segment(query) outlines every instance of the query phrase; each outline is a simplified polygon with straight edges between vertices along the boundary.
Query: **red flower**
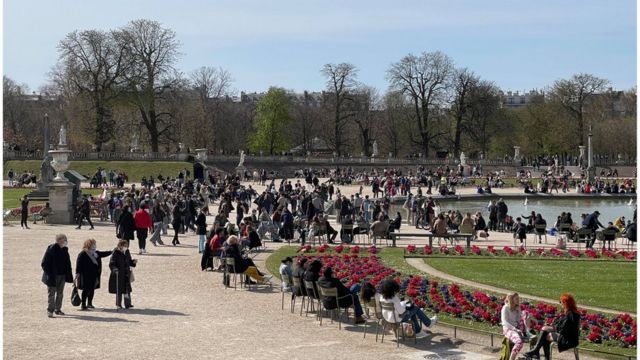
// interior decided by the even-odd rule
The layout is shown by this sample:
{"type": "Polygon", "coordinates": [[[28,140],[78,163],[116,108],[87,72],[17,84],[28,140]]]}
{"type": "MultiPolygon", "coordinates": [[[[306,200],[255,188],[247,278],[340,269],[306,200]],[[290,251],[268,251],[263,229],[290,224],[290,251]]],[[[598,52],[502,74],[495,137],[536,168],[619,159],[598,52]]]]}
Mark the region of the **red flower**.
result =
{"type": "Polygon", "coordinates": [[[425,245],[423,249],[424,256],[425,255],[431,255],[433,252],[433,250],[431,246],[427,245],[425,245]]]}
{"type": "Polygon", "coordinates": [[[352,247],[351,249],[351,253],[354,254],[358,254],[360,251],[360,247],[356,245],[357,246],[352,247]]]}
{"type": "Polygon", "coordinates": [[[407,246],[407,252],[411,253],[415,253],[417,249],[415,245],[412,244],[407,246]]]}
{"type": "Polygon", "coordinates": [[[341,254],[344,248],[343,245],[339,245],[334,248],[334,251],[339,254],[340,252],[341,254]]]}
{"type": "Polygon", "coordinates": [[[378,251],[375,245],[373,245],[369,247],[368,252],[371,254],[377,254],[378,251]]]}

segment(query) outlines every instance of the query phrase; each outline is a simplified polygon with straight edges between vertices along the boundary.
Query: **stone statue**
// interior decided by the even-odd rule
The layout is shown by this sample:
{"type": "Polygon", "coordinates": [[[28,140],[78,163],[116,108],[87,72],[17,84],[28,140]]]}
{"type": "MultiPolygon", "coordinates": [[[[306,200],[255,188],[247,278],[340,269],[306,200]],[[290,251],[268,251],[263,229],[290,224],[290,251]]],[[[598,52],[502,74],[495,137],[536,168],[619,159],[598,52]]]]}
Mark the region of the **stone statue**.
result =
{"type": "Polygon", "coordinates": [[[138,149],[139,143],[139,138],[137,134],[132,135],[131,146],[132,151],[136,151],[138,149]]]}
{"type": "Polygon", "coordinates": [[[372,147],[372,155],[373,157],[377,157],[379,154],[378,144],[377,141],[374,140],[372,147]]]}
{"type": "Polygon", "coordinates": [[[466,160],[467,159],[463,151],[462,153],[461,151],[460,156],[460,165],[465,166],[467,165],[466,160]]]}
{"type": "Polygon", "coordinates": [[[45,185],[51,182],[53,178],[53,172],[48,153],[47,152],[41,164],[40,171],[41,175],[41,179],[40,180],[43,185],[45,185]]]}
{"type": "Polygon", "coordinates": [[[66,146],[67,144],[66,130],[63,123],[60,128],[59,137],[59,143],[58,145],[62,146],[66,146]]]}
{"type": "Polygon", "coordinates": [[[239,167],[240,167],[244,166],[245,156],[244,150],[241,150],[240,153],[240,160],[238,166],[239,167]]]}

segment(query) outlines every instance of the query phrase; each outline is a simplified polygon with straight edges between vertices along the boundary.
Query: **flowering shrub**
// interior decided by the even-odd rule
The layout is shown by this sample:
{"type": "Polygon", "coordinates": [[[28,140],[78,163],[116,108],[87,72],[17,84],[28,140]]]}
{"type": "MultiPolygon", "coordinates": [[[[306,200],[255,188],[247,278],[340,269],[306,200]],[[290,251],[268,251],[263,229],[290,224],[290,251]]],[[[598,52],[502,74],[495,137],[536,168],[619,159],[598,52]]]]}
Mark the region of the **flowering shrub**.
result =
{"type": "MultiPolygon", "coordinates": [[[[436,313],[443,313],[453,317],[486,323],[495,326],[500,325],[500,312],[504,302],[504,297],[497,297],[478,290],[465,291],[454,283],[438,283],[437,281],[414,275],[402,275],[392,268],[383,265],[375,254],[364,256],[354,253],[355,246],[349,250],[345,247],[342,253],[329,254],[326,249],[313,254],[314,249],[304,246],[298,251],[310,260],[319,259],[323,264],[323,269],[330,266],[334,269],[334,273],[347,287],[367,280],[376,286],[385,278],[393,278],[400,286],[400,295],[410,298],[415,305],[436,313]]],[[[635,347],[637,343],[637,324],[635,319],[628,314],[621,314],[613,316],[581,310],[581,336],[588,341],[624,347],[635,347]]],[[[563,316],[562,312],[554,305],[543,303],[531,303],[525,301],[521,302],[521,310],[528,313],[537,323],[533,326],[537,331],[544,325],[550,325],[558,318],[563,316]]],[[[369,247],[370,254],[373,247],[369,247]]]]}
{"type": "MultiPolygon", "coordinates": [[[[573,259],[578,258],[586,260],[597,259],[605,259],[637,261],[637,251],[627,251],[621,250],[617,251],[603,250],[602,252],[592,249],[588,249],[582,252],[576,249],[572,249],[565,251],[554,248],[547,249],[543,248],[538,248],[531,250],[527,250],[523,247],[514,248],[507,246],[503,247],[502,250],[496,250],[493,246],[489,246],[484,250],[475,244],[468,249],[460,245],[451,248],[445,245],[434,248],[425,244],[421,255],[448,255],[471,256],[486,256],[525,257],[551,257],[567,259],[573,259]]],[[[419,254],[417,247],[414,245],[409,245],[406,249],[407,254],[419,254]]]]}

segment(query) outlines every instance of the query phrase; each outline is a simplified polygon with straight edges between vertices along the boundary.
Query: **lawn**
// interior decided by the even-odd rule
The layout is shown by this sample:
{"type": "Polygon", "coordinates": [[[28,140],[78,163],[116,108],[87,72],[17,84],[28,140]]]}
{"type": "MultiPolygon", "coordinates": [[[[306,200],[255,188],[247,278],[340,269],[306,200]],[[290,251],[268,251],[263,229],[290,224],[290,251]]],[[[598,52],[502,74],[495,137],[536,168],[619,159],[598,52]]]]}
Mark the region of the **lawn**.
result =
{"type": "MultiPolygon", "coordinates": [[[[193,173],[193,164],[187,162],[145,161],[71,161],[70,170],[74,170],[90,178],[96,171],[98,167],[105,168],[107,172],[112,169],[115,171],[124,171],[128,176],[130,182],[139,182],[143,176],[149,177],[153,175],[154,179],[159,174],[165,176],[176,177],[181,169],[186,168],[193,173]]],[[[40,170],[41,160],[13,160],[4,163],[4,170],[3,179],[7,179],[7,172],[12,168],[17,174],[21,174],[25,170],[30,170],[38,174],[40,170]]]]}
{"type": "Polygon", "coordinates": [[[636,309],[636,263],[579,261],[567,263],[568,261],[508,259],[490,260],[442,258],[433,258],[424,260],[429,265],[439,270],[458,277],[485,284],[533,295],[555,299],[563,292],[569,292],[574,294],[579,304],[596,306],[635,313],[636,309]]]}
{"type": "MultiPolygon", "coordinates": [[[[35,189],[33,188],[19,188],[15,189],[5,188],[3,190],[3,209],[20,208],[20,200],[24,195],[29,193],[35,189]]],[[[101,194],[102,189],[93,189],[89,190],[87,189],[83,189],[83,193],[89,193],[95,195],[101,194]]],[[[32,206],[45,202],[39,201],[30,201],[29,205],[32,206]]]]}

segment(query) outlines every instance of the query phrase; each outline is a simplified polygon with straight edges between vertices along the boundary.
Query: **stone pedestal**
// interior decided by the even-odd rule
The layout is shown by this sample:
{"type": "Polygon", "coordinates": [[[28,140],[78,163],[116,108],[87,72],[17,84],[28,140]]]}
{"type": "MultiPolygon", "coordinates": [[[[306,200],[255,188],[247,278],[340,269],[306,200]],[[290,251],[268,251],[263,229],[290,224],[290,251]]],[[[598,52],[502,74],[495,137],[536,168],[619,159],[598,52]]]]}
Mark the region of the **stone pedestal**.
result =
{"type": "Polygon", "coordinates": [[[54,181],[46,185],[49,191],[49,202],[52,209],[52,213],[48,218],[48,224],[74,224],[73,195],[74,184],[65,180],[63,181],[54,181]]]}
{"type": "Polygon", "coordinates": [[[244,179],[244,176],[247,169],[245,166],[237,166],[235,170],[236,174],[236,175],[240,177],[240,179],[244,179]]]}

